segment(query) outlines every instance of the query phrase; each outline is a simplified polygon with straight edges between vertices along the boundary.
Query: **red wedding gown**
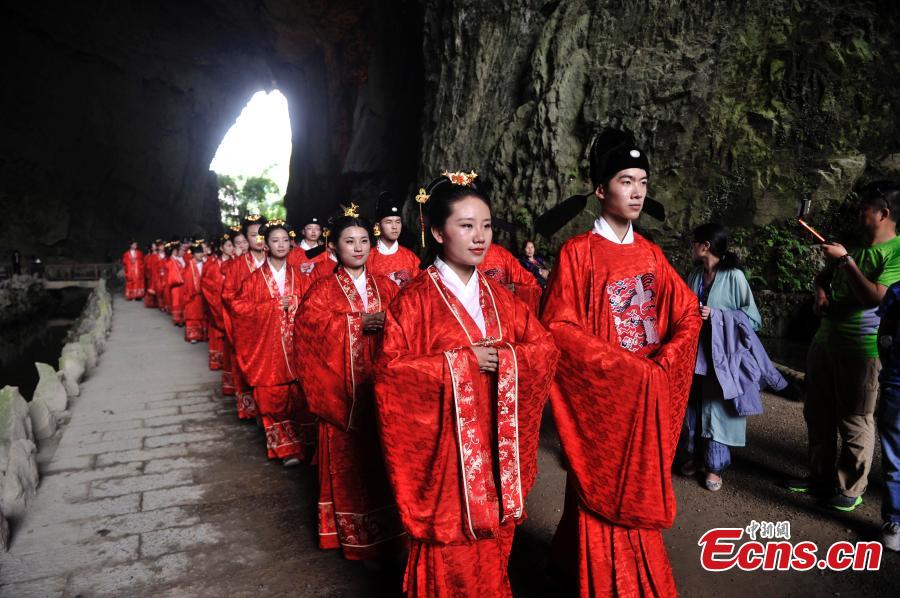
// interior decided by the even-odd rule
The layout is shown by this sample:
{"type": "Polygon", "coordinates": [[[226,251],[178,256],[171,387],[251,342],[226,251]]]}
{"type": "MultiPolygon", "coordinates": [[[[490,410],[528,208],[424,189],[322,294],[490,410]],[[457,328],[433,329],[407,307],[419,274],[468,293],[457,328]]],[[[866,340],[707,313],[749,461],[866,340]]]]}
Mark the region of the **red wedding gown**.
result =
{"type": "Polygon", "coordinates": [[[562,354],[550,401],[569,468],[566,506],[554,540],[555,562],[577,574],[581,596],[674,596],[676,591],[661,532],[674,522],[675,504],[670,471],[689,393],[701,321],[697,300],[665,258],[660,248],[637,234],[632,244],[619,245],[591,232],[574,237],[563,246],[545,298],[543,318],[562,354]]]}
{"type": "Polygon", "coordinates": [[[302,339],[303,349],[298,354],[298,369],[310,409],[319,418],[318,459],[320,485],[319,508],[319,535],[321,548],[342,548],[345,558],[354,560],[378,558],[399,552],[405,544],[405,537],[386,475],[377,433],[372,386],[373,360],[381,335],[363,334],[362,314],[383,311],[397,292],[397,286],[385,278],[366,274],[367,310],[349,274],[341,267],[335,273],[315,279],[302,305],[297,322],[297,340],[302,339]]]}
{"type": "Polygon", "coordinates": [[[183,272],[184,286],[185,341],[195,341],[202,342],[207,340],[207,317],[205,300],[202,292],[201,283],[202,272],[213,259],[203,262],[199,262],[195,259],[186,260],[183,272]]]}
{"type": "Polygon", "coordinates": [[[298,308],[308,284],[307,278],[286,264],[284,293],[281,294],[269,264],[265,263],[245,279],[238,294],[231,302],[233,335],[238,363],[254,393],[257,409],[265,431],[269,458],[306,458],[305,439],[311,438],[311,432],[301,427],[313,425],[300,388],[295,363],[294,326],[298,308]],[[288,309],[281,308],[280,301],[283,296],[291,298],[288,309]]]}
{"type": "Polygon", "coordinates": [[[492,243],[489,247],[482,264],[477,268],[488,277],[505,286],[513,285],[513,293],[528,305],[535,314],[539,313],[540,303],[542,290],[533,275],[525,269],[511,253],[500,245],[492,243]]]}
{"type": "Polygon", "coordinates": [[[139,250],[135,250],[133,256],[131,250],[128,250],[123,253],[122,259],[125,281],[125,299],[130,300],[143,298],[145,293],[145,286],[144,263],[143,253],[139,250]]]}
{"type": "Polygon", "coordinates": [[[551,338],[531,311],[502,286],[479,273],[481,304],[487,335],[483,335],[457,298],[447,289],[433,265],[404,288],[387,313],[383,350],[376,366],[376,402],[387,468],[404,526],[412,539],[404,587],[409,596],[511,596],[507,568],[515,526],[524,520],[524,502],[535,480],[540,422],[559,356],[551,338]],[[472,345],[488,345],[498,348],[498,374],[481,373],[472,345]]]}
{"type": "Polygon", "coordinates": [[[329,261],[328,251],[324,250],[315,257],[311,259],[306,256],[306,251],[299,246],[297,246],[290,251],[287,258],[287,263],[292,266],[297,267],[301,273],[310,277],[318,265],[329,261]]]}
{"type": "Polygon", "coordinates": [[[400,245],[395,253],[387,255],[381,253],[377,245],[372,249],[365,266],[373,275],[386,277],[402,288],[420,273],[419,267],[420,261],[416,253],[400,245]]]}

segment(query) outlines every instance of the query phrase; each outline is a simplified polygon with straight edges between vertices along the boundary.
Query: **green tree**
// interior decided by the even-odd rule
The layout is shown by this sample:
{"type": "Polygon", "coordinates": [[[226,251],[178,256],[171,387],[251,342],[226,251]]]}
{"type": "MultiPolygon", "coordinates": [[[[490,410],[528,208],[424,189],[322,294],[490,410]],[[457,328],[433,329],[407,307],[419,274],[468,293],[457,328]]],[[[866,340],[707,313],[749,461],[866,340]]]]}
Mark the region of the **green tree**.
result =
{"type": "Polygon", "coordinates": [[[225,226],[239,225],[242,219],[249,214],[259,213],[264,215],[269,219],[277,218],[284,219],[286,215],[286,211],[278,185],[268,177],[268,169],[261,174],[248,177],[217,174],[219,201],[222,221],[225,226]]]}

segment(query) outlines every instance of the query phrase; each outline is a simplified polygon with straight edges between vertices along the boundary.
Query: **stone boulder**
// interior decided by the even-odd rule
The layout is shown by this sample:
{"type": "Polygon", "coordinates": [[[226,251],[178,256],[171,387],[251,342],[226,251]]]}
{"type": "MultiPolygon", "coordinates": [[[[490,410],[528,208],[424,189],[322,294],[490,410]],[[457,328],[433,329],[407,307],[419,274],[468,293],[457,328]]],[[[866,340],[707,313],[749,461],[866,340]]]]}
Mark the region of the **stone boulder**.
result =
{"type": "Polygon", "coordinates": [[[3,467],[2,489],[0,487],[0,509],[5,514],[11,517],[18,517],[24,515],[28,505],[35,496],[38,484],[38,471],[36,457],[36,447],[33,441],[23,438],[11,441],[7,454],[7,460],[3,467]]]}
{"type": "Polygon", "coordinates": [[[0,510],[4,515],[14,517],[23,514],[29,502],[35,494],[38,481],[38,473],[36,459],[36,447],[33,441],[32,423],[29,414],[29,407],[16,387],[7,386],[0,390],[0,510]]]}
{"type": "Polygon", "coordinates": [[[67,407],[68,398],[66,389],[61,380],[61,374],[55,371],[50,365],[38,362],[34,363],[39,375],[39,381],[34,393],[34,400],[40,399],[51,411],[56,412],[64,411],[67,407]]]}
{"type": "Polygon", "coordinates": [[[63,382],[67,393],[69,397],[78,396],[80,392],[78,384],[82,379],[86,370],[86,358],[83,350],[79,344],[69,343],[64,347],[60,360],[60,370],[63,374],[63,382]]]}
{"type": "MultiPolygon", "coordinates": [[[[29,404],[29,415],[31,420],[34,436],[39,440],[44,440],[53,436],[57,429],[57,419],[55,415],[48,406],[43,399],[36,396],[29,404]]],[[[63,389],[63,397],[66,393],[63,389]]]]}
{"type": "Polygon", "coordinates": [[[13,441],[19,439],[26,439],[30,440],[33,438],[28,406],[17,387],[5,386],[0,391],[0,469],[4,460],[4,449],[13,441]]]}
{"type": "Polygon", "coordinates": [[[85,362],[88,369],[92,369],[96,367],[98,362],[98,355],[97,350],[93,342],[93,338],[88,334],[82,334],[79,338],[79,343],[81,346],[86,358],[85,362]]]}

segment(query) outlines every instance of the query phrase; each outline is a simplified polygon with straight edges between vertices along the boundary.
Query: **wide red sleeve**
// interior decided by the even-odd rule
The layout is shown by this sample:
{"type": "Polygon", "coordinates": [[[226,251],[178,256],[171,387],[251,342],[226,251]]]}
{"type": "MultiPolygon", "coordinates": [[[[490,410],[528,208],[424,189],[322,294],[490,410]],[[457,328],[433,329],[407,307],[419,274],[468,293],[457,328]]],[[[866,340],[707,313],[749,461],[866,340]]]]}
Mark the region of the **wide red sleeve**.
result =
{"type": "Polygon", "coordinates": [[[201,289],[214,325],[218,330],[224,330],[223,312],[222,303],[222,290],[224,279],[222,272],[222,266],[216,259],[211,259],[204,268],[201,278],[201,289]]]}
{"type": "Polygon", "coordinates": [[[539,312],[542,290],[535,278],[529,271],[525,269],[514,255],[508,251],[504,251],[504,256],[505,268],[509,276],[510,283],[514,285],[514,294],[524,302],[536,314],[539,312]]]}
{"type": "Polygon", "coordinates": [[[362,337],[362,312],[349,312],[349,306],[341,291],[335,278],[331,276],[317,279],[306,293],[295,321],[295,339],[299,344],[295,352],[296,368],[311,412],[343,430],[349,429],[353,402],[353,387],[354,383],[350,353],[354,339],[362,337]]]}
{"type": "Polygon", "coordinates": [[[675,505],[670,469],[675,446],[671,432],[672,422],[683,414],[682,390],[672,393],[669,379],[682,380],[682,370],[691,371],[700,321],[695,310],[693,317],[682,312],[684,305],[680,297],[670,298],[664,295],[677,290],[666,264],[657,273],[662,280],[658,310],[662,343],[657,360],[634,354],[619,346],[615,339],[602,337],[591,330],[592,315],[588,311],[599,298],[591,296],[589,285],[592,269],[589,239],[569,241],[562,249],[545,301],[543,319],[561,352],[559,367],[550,400],[565,454],[584,505],[614,524],[643,528],[669,527],[674,519],[675,505]],[[674,341],[675,345],[670,349],[665,346],[674,341]]]}
{"type": "MultiPolygon", "coordinates": [[[[404,527],[413,538],[444,543],[466,543],[470,541],[464,531],[461,487],[453,408],[453,385],[445,351],[438,349],[425,354],[423,322],[421,318],[425,315],[415,299],[401,295],[386,313],[384,343],[376,364],[375,387],[377,414],[386,467],[404,527]]],[[[477,358],[469,348],[461,345],[447,350],[456,352],[465,360],[470,371],[478,371],[477,358]]]]}
{"type": "Polygon", "coordinates": [[[291,374],[286,371],[284,349],[281,345],[281,335],[283,311],[279,299],[271,296],[261,272],[257,270],[245,279],[240,291],[231,303],[234,346],[240,368],[251,386],[268,386],[290,382],[291,374]]]}
{"type": "Polygon", "coordinates": [[[169,287],[179,286],[184,284],[184,280],[181,266],[174,260],[169,260],[167,265],[168,269],[167,279],[167,283],[169,287]]]}

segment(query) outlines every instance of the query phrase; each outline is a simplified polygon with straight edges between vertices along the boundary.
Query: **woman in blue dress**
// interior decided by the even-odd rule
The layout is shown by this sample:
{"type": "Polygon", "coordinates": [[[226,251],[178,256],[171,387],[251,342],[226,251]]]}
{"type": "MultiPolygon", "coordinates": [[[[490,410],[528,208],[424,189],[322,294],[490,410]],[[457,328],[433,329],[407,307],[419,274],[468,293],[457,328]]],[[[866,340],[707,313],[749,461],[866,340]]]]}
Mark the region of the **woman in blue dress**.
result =
{"type": "MultiPolygon", "coordinates": [[[[681,467],[683,475],[694,475],[701,467],[706,471],[705,487],[712,492],[722,488],[722,473],[731,463],[730,448],[746,446],[746,417],[738,415],[732,403],[725,398],[713,372],[706,376],[695,375],[693,381],[681,439],[682,455],[688,454],[681,467]]],[[[746,314],[755,332],[761,328],[762,321],[746,277],[738,267],[737,256],[728,250],[728,232],[721,224],[707,223],[693,230],[692,257],[696,266],[687,277],[687,285],[699,296],[701,317],[705,321],[699,341],[709,347],[710,339],[709,319],[713,310],[740,310],[746,314]]]]}

